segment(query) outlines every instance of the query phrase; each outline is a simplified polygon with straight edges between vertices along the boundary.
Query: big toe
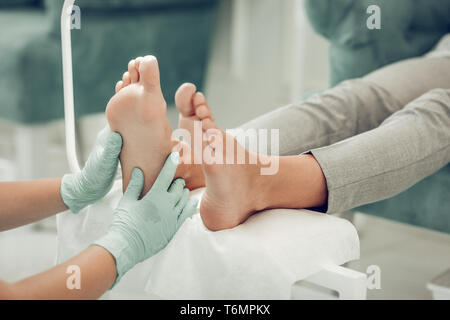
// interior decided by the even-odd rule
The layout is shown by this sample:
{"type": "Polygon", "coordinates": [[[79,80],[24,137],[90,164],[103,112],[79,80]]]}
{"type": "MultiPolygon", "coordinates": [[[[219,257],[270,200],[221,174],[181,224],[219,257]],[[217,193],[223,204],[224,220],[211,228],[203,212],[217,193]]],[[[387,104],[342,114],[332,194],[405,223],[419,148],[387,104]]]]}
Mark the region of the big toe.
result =
{"type": "Polygon", "coordinates": [[[154,89],[160,89],[160,77],[158,63],[156,57],[152,56],[146,56],[139,62],[139,68],[140,80],[144,86],[145,89],[151,91],[154,89]]]}
{"type": "Polygon", "coordinates": [[[175,103],[179,111],[183,116],[187,117],[195,115],[195,110],[193,104],[193,97],[195,93],[196,89],[195,85],[191,83],[185,83],[179,87],[175,95],[175,103]]]}

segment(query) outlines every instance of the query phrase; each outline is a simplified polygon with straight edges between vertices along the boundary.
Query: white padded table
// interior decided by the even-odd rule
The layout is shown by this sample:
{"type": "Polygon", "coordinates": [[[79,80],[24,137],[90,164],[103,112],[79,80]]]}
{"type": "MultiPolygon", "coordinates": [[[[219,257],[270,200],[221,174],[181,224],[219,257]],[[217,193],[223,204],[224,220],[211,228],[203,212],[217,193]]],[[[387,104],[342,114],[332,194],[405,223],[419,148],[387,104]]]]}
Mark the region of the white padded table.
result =
{"type": "MultiPolygon", "coordinates": [[[[216,232],[211,232],[204,227],[199,214],[194,215],[192,219],[187,220],[166,248],[157,255],[138,265],[127,273],[113,291],[120,293],[127,293],[136,295],[149,293],[165,299],[261,299],[320,298],[365,299],[365,275],[339,266],[359,257],[359,241],[357,233],[352,224],[346,220],[332,216],[306,210],[276,209],[262,212],[251,217],[243,224],[233,229],[216,232]],[[299,281],[306,286],[293,285],[299,281]]],[[[58,263],[66,260],[81,251],[105,233],[111,221],[113,210],[122,195],[121,182],[117,181],[112,190],[104,200],[75,215],[69,212],[63,214],[58,217],[58,263]]],[[[201,197],[202,190],[192,192],[194,197],[201,197]]]]}

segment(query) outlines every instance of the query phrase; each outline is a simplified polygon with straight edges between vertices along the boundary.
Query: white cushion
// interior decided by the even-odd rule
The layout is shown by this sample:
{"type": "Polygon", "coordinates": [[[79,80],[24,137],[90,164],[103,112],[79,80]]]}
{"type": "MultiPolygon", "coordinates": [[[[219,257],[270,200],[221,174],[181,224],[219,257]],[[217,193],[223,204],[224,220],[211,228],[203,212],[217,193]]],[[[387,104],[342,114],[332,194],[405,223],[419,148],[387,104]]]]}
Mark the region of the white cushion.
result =
{"type": "MultiPolygon", "coordinates": [[[[128,272],[113,291],[132,293],[150,293],[166,299],[290,299],[292,285],[296,282],[320,271],[322,265],[331,264],[339,265],[359,258],[359,241],[357,233],[352,224],[346,220],[321,213],[304,210],[276,209],[262,212],[254,215],[243,224],[233,229],[216,232],[212,232],[206,229],[198,213],[186,221],[166,248],[157,255],[138,265],[128,272]]],[[[59,260],[64,260],[80,251],[105,232],[111,219],[113,209],[121,197],[121,186],[117,184],[106,199],[77,215],[65,214],[58,220],[59,260]]],[[[193,197],[201,197],[202,189],[193,193],[193,197]]]]}

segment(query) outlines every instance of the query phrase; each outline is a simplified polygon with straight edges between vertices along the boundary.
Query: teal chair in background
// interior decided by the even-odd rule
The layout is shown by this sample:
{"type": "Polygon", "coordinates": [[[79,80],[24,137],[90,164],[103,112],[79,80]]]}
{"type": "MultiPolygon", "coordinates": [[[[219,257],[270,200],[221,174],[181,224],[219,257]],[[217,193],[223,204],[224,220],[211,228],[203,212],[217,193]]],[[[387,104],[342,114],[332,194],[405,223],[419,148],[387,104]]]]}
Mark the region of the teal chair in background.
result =
{"type": "MultiPolygon", "coordinates": [[[[360,77],[385,65],[401,60],[422,55],[431,50],[441,37],[450,32],[450,0],[305,0],[307,14],[314,29],[330,41],[329,59],[330,69],[330,85],[334,86],[343,80],[360,77]],[[369,16],[366,11],[370,5],[378,5],[381,10],[381,30],[369,30],[366,26],[366,21],[369,16]]],[[[357,208],[356,211],[436,230],[443,232],[450,233],[450,165],[444,168],[395,197],[357,208]]]]}
{"type": "MultiPolygon", "coordinates": [[[[173,103],[175,91],[180,84],[186,81],[193,82],[202,87],[207,62],[217,0],[78,0],[74,2],[81,9],[81,30],[72,30],[72,45],[74,72],[74,92],[77,117],[103,112],[109,99],[114,93],[115,84],[126,70],[128,62],[133,57],[152,54],[158,57],[161,71],[161,81],[168,104],[173,103]]],[[[18,125],[16,141],[20,178],[36,178],[41,176],[47,159],[45,154],[47,134],[45,126],[49,121],[63,119],[63,100],[60,31],[60,18],[63,0],[0,0],[0,120],[9,121],[18,125]]]]}

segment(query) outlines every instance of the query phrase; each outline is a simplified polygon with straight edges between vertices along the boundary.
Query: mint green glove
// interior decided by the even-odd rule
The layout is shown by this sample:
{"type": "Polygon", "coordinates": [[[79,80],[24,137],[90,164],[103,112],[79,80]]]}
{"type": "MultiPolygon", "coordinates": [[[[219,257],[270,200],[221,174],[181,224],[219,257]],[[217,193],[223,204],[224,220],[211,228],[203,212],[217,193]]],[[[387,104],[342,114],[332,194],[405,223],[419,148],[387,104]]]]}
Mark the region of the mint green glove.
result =
{"type": "Polygon", "coordinates": [[[93,152],[91,153],[85,166],[81,172],[74,174],[67,174],[63,176],[60,191],[62,199],[67,206],[73,213],[77,213],[87,206],[94,203],[104,197],[110,191],[116,174],[119,161],[119,156],[122,146],[122,139],[119,133],[111,132],[109,127],[105,127],[99,134],[96,141],[93,152]]]}
{"type": "Polygon", "coordinates": [[[184,188],[186,182],[182,179],[177,179],[172,183],[180,158],[179,153],[172,153],[166,161],[164,166],[150,191],[140,200],[138,200],[144,185],[144,175],[140,169],[134,169],[131,180],[124,195],[114,213],[112,224],[109,226],[107,234],[92,244],[105,248],[115,258],[117,273],[116,284],[123,275],[136,264],[156,254],[167,245],[184,221],[195,213],[198,201],[188,200],[189,190],[184,188]]]}

